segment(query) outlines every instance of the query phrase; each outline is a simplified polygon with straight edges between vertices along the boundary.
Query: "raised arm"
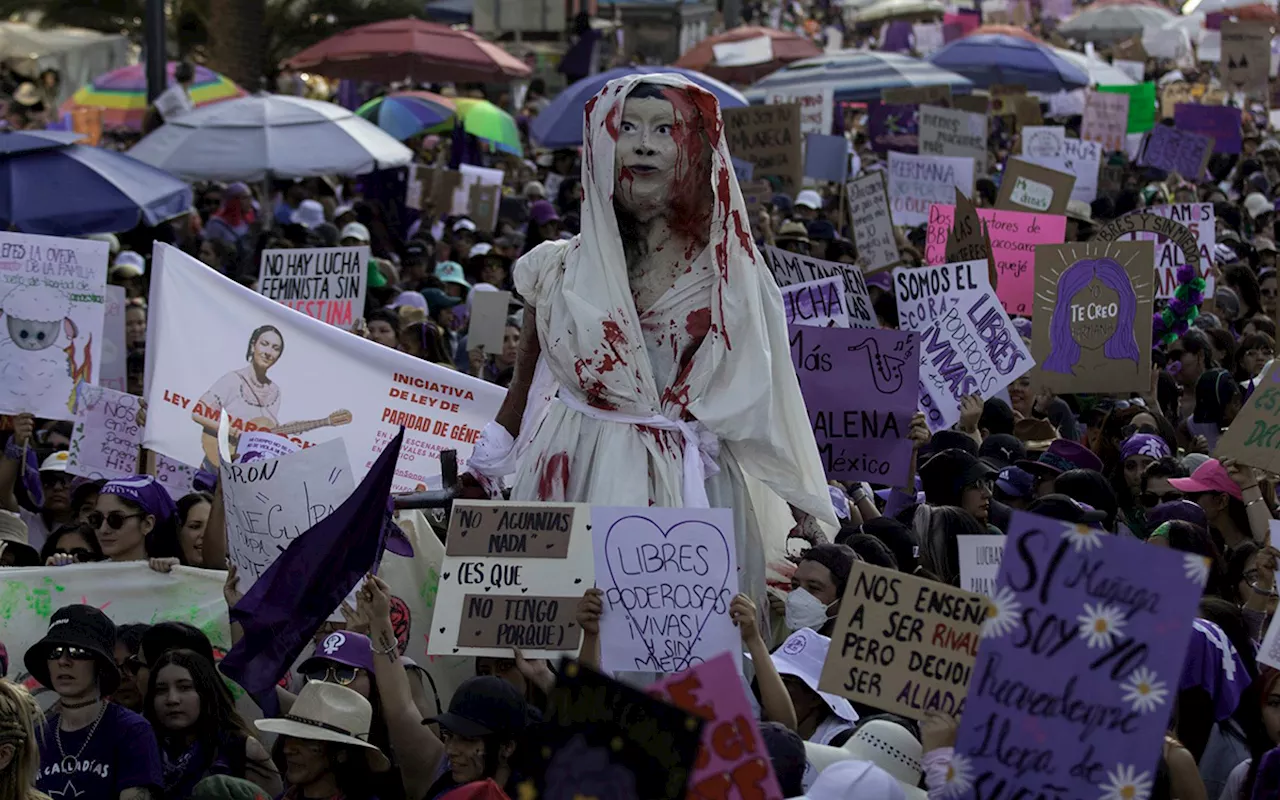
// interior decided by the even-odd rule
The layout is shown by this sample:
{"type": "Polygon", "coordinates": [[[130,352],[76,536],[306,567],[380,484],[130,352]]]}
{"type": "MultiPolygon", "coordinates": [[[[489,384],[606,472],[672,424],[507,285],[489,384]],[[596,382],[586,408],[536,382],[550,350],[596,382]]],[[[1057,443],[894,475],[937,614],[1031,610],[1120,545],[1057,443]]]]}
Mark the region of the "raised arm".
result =
{"type": "Polygon", "coordinates": [[[508,431],[513,438],[518,437],[522,419],[526,406],[541,348],[537,332],[536,311],[533,307],[527,305],[525,309],[520,343],[512,381],[502,405],[497,414],[495,421],[508,431]]]}
{"type": "Polygon", "coordinates": [[[23,452],[26,445],[30,443],[34,429],[34,418],[29,412],[14,416],[14,430],[11,441],[12,447],[7,447],[5,452],[0,455],[0,508],[15,513],[20,512],[15,490],[23,469],[23,452]]]}

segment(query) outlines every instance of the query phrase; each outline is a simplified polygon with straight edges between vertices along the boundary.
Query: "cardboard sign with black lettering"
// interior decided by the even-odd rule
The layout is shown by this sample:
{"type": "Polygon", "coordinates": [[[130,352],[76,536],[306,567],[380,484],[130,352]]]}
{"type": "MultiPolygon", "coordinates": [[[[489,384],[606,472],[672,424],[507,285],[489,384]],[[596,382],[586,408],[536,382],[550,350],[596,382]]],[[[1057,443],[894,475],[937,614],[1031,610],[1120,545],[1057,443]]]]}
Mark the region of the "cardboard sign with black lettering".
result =
{"type": "Polygon", "coordinates": [[[430,655],[481,655],[509,657],[515,647],[531,658],[549,658],[577,652],[582,634],[576,620],[578,602],[594,580],[589,506],[577,504],[456,501],[451,515],[428,650],[430,655]]]}
{"type": "Polygon", "coordinates": [[[1271,64],[1271,28],[1256,21],[1237,21],[1225,20],[1220,24],[1222,81],[1229,88],[1239,91],[1257,93],[1260,98],[1267,91],[1271,64]]]}
{"type": "Polygon", "coordinates": [[[1230,458],[1241,464],[1271,472],[1280,472],[1280,371],[1273,362],[1256,380],[1256,388],[1245,402],[1240,412],[1218,441],[1213,453],[1219,460],[1230,458]]]}
{"type": "Polygon", "coordinates": [[[1064,214],[1076,181],[1075,176],[1021,160],[1012,158],[1007,161],[999,195],[995,207],[1003,210],[1026,211],[1038,213],[1064,214]]]}
{"type": "Polygon", "coordinates": [[[722,110],[726,138],[732,157],[754,163],[753,177],[758,180],[768,178],[777,191],[794,196],[800,189],[803,176],[802,138],[800,130],[801,120],[801,106],[796,103],[774,105],[752,106],[722,110]]]}
{"type": "Polygon", "coordinates": [[[937,582],[856,561],[849,575],[818,689],[913,719],[922,719],[926,711],[937,710],[958,717],[962,713],[983,624],[988,614],[989,601],[985,597],[937,582]]]}

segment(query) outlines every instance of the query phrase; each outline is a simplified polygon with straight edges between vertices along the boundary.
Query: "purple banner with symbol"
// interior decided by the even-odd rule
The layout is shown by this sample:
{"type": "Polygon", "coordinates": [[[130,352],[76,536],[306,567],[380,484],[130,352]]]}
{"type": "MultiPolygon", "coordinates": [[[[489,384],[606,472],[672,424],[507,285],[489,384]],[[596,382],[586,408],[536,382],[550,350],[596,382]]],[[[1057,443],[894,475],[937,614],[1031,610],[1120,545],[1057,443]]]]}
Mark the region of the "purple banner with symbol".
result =
{"type": "Polygon", "coordinates": [[[1156,125],[1149,133],[1137,162],[1139,166],[1155,167],[1170,173],[1176,173],[1188,180],[1198,181],[1203,178],[1206,164],[1213,151],[1214,141],[1206,136],[1186,131],[1180,131],[1164,125],[1156,125]]]}
{"type": "Polygon", "coordinates": [[[1178,694],[1184,659],[1200,597],[1209,573],[1209,562],[1199,555],[1147,545],[1136,539],[1109,535],[1101,530],[1014,511],[988,619],[984,622],[946,792],[950,797],[1046,797],[1118,799],[1150,797],[1166,726],[1178,694]]]}
{"type": "Polygon", "coordinates": [[[1179,131],[1199,134],[1214,138],[1214,153],[1240,154],[1242,146],[1242,118],[1240,109],[1226,106],[1210,106],[1182,103],[1175,105],[1174,124],[1179,131]]]}
{"type": "Polygon", "coordinates": [[[865,481],[899,486],[907,481],[912,445],[909,436],[911,418],[917,407],[919,372],[918,333],[890,330],[789,327],[792,357],[827,478],[845,481],[865,481]]]}
{"type": "Polygon", "coordinates": [[[873,149],[881,153],[892,151],[907,153],[918,153],[919,143],[918,104],[885,104],[878,101],[868,103],[868,133],[873,149]]]}

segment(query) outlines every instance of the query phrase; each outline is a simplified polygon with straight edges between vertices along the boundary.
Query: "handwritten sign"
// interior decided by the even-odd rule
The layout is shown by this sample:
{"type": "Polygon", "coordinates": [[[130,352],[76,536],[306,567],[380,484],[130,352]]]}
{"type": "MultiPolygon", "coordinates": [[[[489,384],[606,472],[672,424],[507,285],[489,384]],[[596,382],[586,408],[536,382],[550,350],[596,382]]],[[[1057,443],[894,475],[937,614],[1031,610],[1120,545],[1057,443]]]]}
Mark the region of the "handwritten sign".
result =
{"type": "Polygon", "coordinates": [[[856,266],[799,255],[773,247],[765,247],[763,253],[778,286],[785,287],[800,283],[806,283],[836,276],[840,277],[844,285],[844,299],[850,325],[857,327],[877,327],[876,319],[865,280],[861,272],[856,266]]]}
{"type": "Polygon", "coordinates": [[[1010,159],[1007,163],[996,207],[1003,210],[1026,211],[1041,213],[1064,214],[1076,180],[1074,175],[1016,159],[1010,159]]]}
{"type": "Polygon", "coordinates": [[[982,640],[951,765],[954,796],[968,796],[974,787],[1001,785],[1008,796],[1039,796],[1052,784],[1054,796],[1080,798],[1135,798],[1148,796],[1171,712],[1176,698],[1186,649],[1209,566],[1204,557],[1166,548],[1152,548],[1131,537],[1107,536],[1101,531],[1015,511],[990,613],[982,627],[982,640]],[[1098,587],[1123,587],[1123,591],[1104,592],[1098,587]],[[1053,712],[1071,707],[1088,713],[1053,712]],[[1014,695],[1035,700],[1013,702],[1014,695]]]}
{"type": "Polygon", "coordinates": [[[729,605],[738,591],[737,558],[731,509],[661,508],[613,508],[596,506],[591,509],[592,539],[594,545],[596,584],[604,593],[604,611],[600,625],[601,665],[608,671],[680,672],[723,652],[740,650],[740,637],[729,616],[729,605]]]}
{"type": "Polygon", "coordinates": [[[113,390],[82,383],[77,386],[77,404],[76,415],[67,461],[67,472],[72,475],[110,480],[137,475],[139,450],[142,439],[142,427],[137,421],[140,398],[113,390]]]}
{"type": "Polygon", "coordinates": [[[428,651],[430,655],[468,655],[509,656],[513,648],[538,654],[530,657],[550,658],[578,652],[582,634],[575,619],[580,598],[593,581],[588,506],[573,504],[456,501],[450,519],[428,651]]]}
{"type": "Polygon", "coordinates": [[[1086,95],[1084,113],[1082,118],[1080,139],[1088,141],[1097,141],[1107,152],[1124,150],[1128,125],[1129,99],[1128,95],[1094,91],[1089,91],[1086,95]]]}
{"type": "Polygon", "coordinates": [[[987,261],[983,259],[914,268],[900,267],[893,270],[893,281],[897,303],[899,328],[903,330],[922,331],[951,308],[972,303],[991,290],[987,275],[987,261]]]}
{"type": "Polygon", "coordinates": [[[850,221],[859,255],[865,262],[868,273],[897,264],[901,258],[894,231],[887,192],[886,181],[883,171],[868,172],[847,184],[850,221]]]}
{"type": "Polygon", "coordinates": [[[152,474],[175,502],[193,490],[195,477],[198,469],[159,453],[154,453],[154,466],[152,474]]]}
{"type": "Polygon", "coordinates": [[[912,153],[917,152],[919,145],[919,129],[918,106],[913,104],[890,104],[873,101],[868,104],[867,129],[867,136],[872,149],[880,153],[892,151],[912,153]]]}
{"type": "Polygon", "coordinates": [[[1164,125],[1157,125],[1147,135],[1136,162],[1140,166],[1151,166],[1169,173],[1175,173],[1189,180],[1198,181],[1204,176],[1207,163],[1214,150],[1214,140],[1210,137],[1187,131],[1183,131],[1164,125]]]}
{"type": "MultiPolygon", "coordinates": [[[[1074,176],[1076,180],[1070,191],[1070,199],[1091,204],[1098,194],[1101,162],[1103,153],[1102,147],[1096,142],[1063,138],[1058,142],[1059,146],[1056,155],[1027,155],[1024,148],[1024,154],[1016,159],[1034,164],[1074,176]]],[[[1042,152],[1047,151],[1049,146],[1039,148],[1042,152]]]]}
{"type": "Polygon", "coordinates": [[[957,189],[968,195],[972,194],[974,183],[974,162],[972,158],[915,155],[889,152],[889,190],[892,220],[895,225],[915,226],[927,223],[930,217],[930,207],[936,204],[954,204],[957,189]]]}
{"type": "MultiPolygon", "coordinates": [[[[1215,279],[1212,273],[1212,253],[1216,243],[1216,224],[1214,206],[1210,203],[1183,203],[1144,208],[1144,213],[1167,219],[1182,226],[1195,240],[1195,250],[1198,254],[1199,275],[1206,280],[1205,296],[1212,296],[1215,289],[1215,279]]],[[[1146,241],[1155,241],[1156,299],[1171,299],[1178,284],[1176,276],[1177,268],[1187,262],[1186,237],[1171,238],[1152,231],[1135,231],[1119,237],[1119,240],[1146,241]]]]}
{"type": "Polygon", "coordinates": [[[838,275],[827,278],[782,287],[782,297],[788,324],[818,327],[828,327],[849,328],[850,322],[844,296],[843,281],[838,275]]]}
{"type": "Polygon", "coordinates": [[[912,443],[908,438],[910,421],[917,407],[920,362],[918,354],[919,339],[916,333],[887,330],[846,330],[791,327],[790,332],[791,355],[828,479],[902,485],[908,480],[912,443]],[[849,374],[862,376],[859,381],[849,381],[849,374]]]}
{"type": "Polygon", "coordinates": [[[831,86],[814,89],[799,88],[780,90],[771,90],[766,98],[765,106],[795,104],[799,107],[800,121],[800,131],[801,135],[814,134],[828,135],[832,133],[834,114],[834,91],[831,86]]]}
{"type": "Polygon", "coordinates": [[[705,720],[700,750],[688,787],[687,800],[702,798],[757,798],[761,800],[782,800],[783,795],[776,778],[769,753],[761,737],[753,708],[746,695],[732,655],[723,653],[680,674],[667,677],[649,688],[650,693],[705,720]]]}
{"type": "Polygon", "coordinates": [[[968,535],[956,537],[960,578],[960,588],[989,597],[994,595],[1006,537],[1002,535],[968,535]]]}
{"type": "Polygon", "coordinates": [[[259,278],[259,292],[265,296],[314,318],[343,329],[349,329],[363,316],[368,275],[367,269],[370,253],[368,246],[353,247],[263,250],[259,278]]]}
{"type": "Polygon", "coordinates": [[[803,174],[803,167],[800,105],[792,103],[777,105],[756,105],[722,110],[727,145],[733,157],[747,161],[754,165],[753,178],[759,180],[771,178],[776,190],[793,196],[800,190],[803,174]]]}
{"type": "Polygon", "coordinates": [[[1280,383],[1280,371],[1273,362],[1257,379],[1257,388],[1245,401],[1241,411],[1219,440],[1213,455],[1220,460],[1227,458],[1235,459],[1238,463],[1271,472],[1280,471],[1280,383]]]}
{"type": "Polygon", "coordinates": [[[1268,25],[1259,25],[1256,21],[1223,20],[1220,25],[1221,59],[1222,80],[1227,88],[1240,92],[1255,93],[1260,96],[1267,91],[1271,67],[1271,49],[1272,31],[1268,25]]]}
{"type": "Polygon", "coordinates": [[[1041,158],[1057,158],[1063,155],[1064,142],[1066,137],[1064,126],[1024,126],[1021,131],[1021,149],[1023,157],[1037,164],[1041,158]]]}
{"type": "Polygon", "coordinates": [[[1175,126],[1179,131],[1195,133],[1214,139],[1214,153],[1240,154],[1242,146],[1242,121],[1241,110],[1235,107],[1188,104],[1178,104],[1174,111],[1175,126]]]}
{"type": "Polygon", "coordinates": [[[982,625],[987,616],[988,601],[984,597],[940,583],[855,561],[848,579],[818,689],[918,720],[930,709],[957,716],[963,712],[982,625]]]}
{"type": "Polygon", "coordinates": [[[979,174],[985,174],[987,153],[987,119],[985,115],[972,113],[958,109],[944,108],[931,105],[922,105],[919,109],[919,154],[924,155],[935,155],[973,158],[979,174]]]}

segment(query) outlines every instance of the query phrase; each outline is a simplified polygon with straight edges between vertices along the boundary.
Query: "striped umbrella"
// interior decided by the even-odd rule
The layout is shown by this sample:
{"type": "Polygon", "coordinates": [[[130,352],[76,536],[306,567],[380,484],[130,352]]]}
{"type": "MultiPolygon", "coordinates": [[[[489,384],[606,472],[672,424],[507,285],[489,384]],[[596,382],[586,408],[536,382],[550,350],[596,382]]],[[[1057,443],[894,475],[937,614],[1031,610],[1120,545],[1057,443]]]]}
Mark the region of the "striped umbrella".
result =
{"type": "Polygon", "coordinates": [[[416,134],[444,123],[451,123],[457,113],[454,100],[434,93],[423,91],[407,91],[380,96],[365,103],[355,111],[358,115],[374,123],[398,140],[403,141],[416,134]]]}
{"type": "MultiPolygon", "coordinates": [[[[519,130],[514,118],[501,108],[486,100],[474,98],[459,98],[453,99],[457,109],[457,115],[462,121],[465,132],[489,142],[499,150],[520,157],[524,155],[519,130]]],[[[436,131],[444,132],[449,126],[436,126],[436,131]]]]}
{"type": "MultiPolygon", "coordinates": [[[[139,64],[116,69],[99,76],[79,90],[60,107],[62,113],[72,112],[78,107],[102,109],[104,128],[122,127],[141,130],[148,106],[145,65],[139,64]]],[[[245,95],[244,91],[228,78],[202,66],[196,66],[194,81],[189,91],[193,103],[198,107],[245,95]]],[[[167,65],[168,84],[172,85],[177,62],[170,61],[167,65]]]]}
{"type": "Polygon", "coordinates": [[[882,89],[942,85],[950,86],[953,94],[969,94],[973,87],[967,78],[933,64],[898,53],[862,51],[840,51],[793,63],[756,83],[745,92],[746,99],[755,104],[764,103],[771,92],[799,90],[814,91],[832,87],[836,102],[862,102],[879,99],[882,89]]]}

